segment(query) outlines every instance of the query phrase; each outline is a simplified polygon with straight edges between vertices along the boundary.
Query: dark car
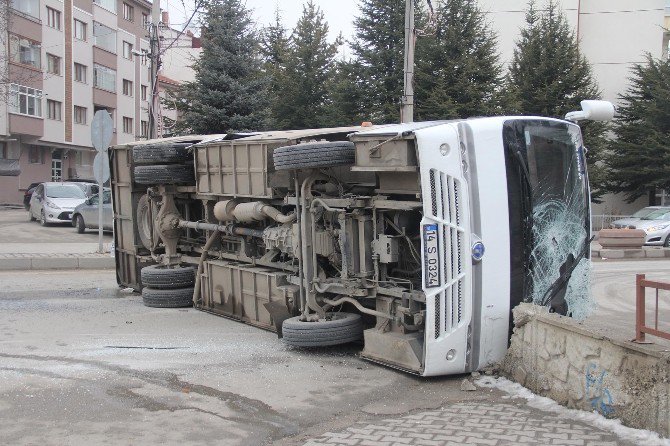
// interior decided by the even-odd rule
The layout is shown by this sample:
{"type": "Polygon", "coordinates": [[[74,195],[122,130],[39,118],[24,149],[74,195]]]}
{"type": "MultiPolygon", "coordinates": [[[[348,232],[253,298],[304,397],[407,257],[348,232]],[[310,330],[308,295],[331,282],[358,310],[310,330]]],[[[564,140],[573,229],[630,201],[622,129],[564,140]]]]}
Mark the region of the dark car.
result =
{"type": "Polygon", "coordinates": [[[34,182],[36,183],[31,183],[26,190],[24,194],[23,203],[26,210],[29,210],[30,206],[30,202],[32,194],[37,187],[40,183],[38,182],[34,182]]]}

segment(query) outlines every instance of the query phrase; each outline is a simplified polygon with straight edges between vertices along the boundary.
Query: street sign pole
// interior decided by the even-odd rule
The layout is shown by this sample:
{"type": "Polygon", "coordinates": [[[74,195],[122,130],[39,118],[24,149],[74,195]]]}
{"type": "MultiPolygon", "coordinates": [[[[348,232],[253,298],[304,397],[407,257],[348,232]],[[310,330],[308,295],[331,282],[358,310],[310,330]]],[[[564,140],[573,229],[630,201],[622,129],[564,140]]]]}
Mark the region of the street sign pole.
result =
{"type": "MultiPolygon", "coordinates": [[[[98,182],[98,235],[99,241],[98,252],[103,254],[103,209],[104,195],[103,191],[104,183],[103,179],[104,173],[104,162],[99,162],[99,170],[96,174],[98,182]]],[[[100,152],[95,156],[106,156],[106,151],[104,152],[100,152]]]]}
{"type": "Polygon", "coordinates": [[[110,176],[109,167],[109,161],[107,155],[107,150],[111,142],[113,134],[113,122],[107,110],[99,110],[95,114],[91,124],[91,136],[92,144],[97,151],[94,161],[94,174],[98,183],[98,227],[99,243],[98,252],[103,254],[103,222],[104,184],[110,176]]]}

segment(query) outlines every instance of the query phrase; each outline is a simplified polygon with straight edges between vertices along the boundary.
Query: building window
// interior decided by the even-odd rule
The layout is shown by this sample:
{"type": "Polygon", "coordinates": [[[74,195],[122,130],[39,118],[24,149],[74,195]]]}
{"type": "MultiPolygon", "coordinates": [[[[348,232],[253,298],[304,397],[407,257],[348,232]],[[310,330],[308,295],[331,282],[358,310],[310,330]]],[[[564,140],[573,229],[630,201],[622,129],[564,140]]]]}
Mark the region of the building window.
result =
{"type": "Polygon", "coordinates": [[[47,6],[46,8],[47,12],[47,25],[52,28],[59,30],[61,29],[61,12],[55,9],[51,8],[47,6]]]}
{"type": "Polygon", "coordinates": [[[87,81],[87,67],[84,65],[78,63],[74,63],[74,80],[78,82],[86,83],[87,81]]]}
{"type": "Polygon", "coordinates": [[[133,45],[131,43],[124,41],[123,44],[123,57],[127,59],[132,60],[133,59],[133,55],[132,53],[133,49],[133,45]]]}
{"type": "Polygon", "coordinates": [[[123,117],[123,133],[130,134],[134,133],[133,132],[133,119],[129,117],[123,117]]]}
{"type": "Polygon", "coordinates": [[[5,142],[0,142],[0,159],[7,159],[7,143],[5,142]]]}
{"type": "Polygon", "coordinates": [[[43,150],[40,146],[36,146],[32,145],[30,146],[29,147],[29,163],[32,164],[43,164],[44,162],[43,150]]]}
{"type": "Polygon", "coordinates": [[[123,94],[127,96],[133,96],[133,82],[129,80],[125,79],[123,79],[123,94]]]}
{"type": "Polygon", "coordinates": [[[11,6],[14,9],[18,11],[32,16],[39,19],[39,8],[40,4],[39,0],[10,0],[11,6]]]}
{"type": "Polygon", "coordinates": [[[37,117],[42,117],[42,91],[32,88],[15,84],[10,84],[9,93],[9,112],[37,117]]]}
{"type": "Polygon", "coordinates": [[[52,54],[46,53],[47,63],[47,72],[51,74],[61,75],[61,58],[52,54]]]}
{"type": "Polygon", "coordinates": [[[146,138],[148,138],[149,130],[149,125],[148,121],[142,120],[141,123],[141,137],[146,138]]]}
{"type": "Polygon", "coordinates": [[[112,92],[116,92],[116,71],[112,69],[98,64],[94,64],[94,87],[106,90],[112,92]]]}
{"type": "Polygon", "coordinates": [[[149,23],[149,19],[148,14],[142,13],[142,26],[147,27],[145,26],[149,23]]]}
{"type": "Polygon", "coordinates": [[[116,31],[99,23],[94,21],[93,23],[93,27],[94,45],[106,50],[115,54],[117,53],[116,31]]]}
{"type": "Polygon", "coordinates": [[[10,35],[10,60],[13,62],[32,66],[36,68],[41,68],[40,43],[21,37],[10,35]]]}
{"type": "Polygon", "coordinates": [[[134,8],[128,4],[127,3],[123,3],[123,17],[124,19],[132,22],[134,19],[134,8]]]}
{"type": "Polygon", "coordinates": [[[58,101],[47,99],[47,117],[48,119],[61,121],[62,119],[61,117],[62,103],[58,101]]]}
{"type": "Polygon", "coordinates": [[[87,115],[87,110],[85,107],[75,106],[74,107],[74,122],[78,124],[86,124],[87,120],[86,113],[87,115]]]}
{"type": "Polygon", "coordinates": [[[86,23],[76,19],[74,19],[74,37],[79,40],[85,41],[87,37],[87,25],[86,23]]]}
{"type": "Polygon", "coordinates": [[[116,12],[116,0],[93,0],[93,3],[97,4],[106,9],[113,12],[116,12]]]}
{"type": "Polygon", "coordinates": [[[147,86],[145,85],[141,85],[141,100],[146,101],[147,99],[147,86]]]}

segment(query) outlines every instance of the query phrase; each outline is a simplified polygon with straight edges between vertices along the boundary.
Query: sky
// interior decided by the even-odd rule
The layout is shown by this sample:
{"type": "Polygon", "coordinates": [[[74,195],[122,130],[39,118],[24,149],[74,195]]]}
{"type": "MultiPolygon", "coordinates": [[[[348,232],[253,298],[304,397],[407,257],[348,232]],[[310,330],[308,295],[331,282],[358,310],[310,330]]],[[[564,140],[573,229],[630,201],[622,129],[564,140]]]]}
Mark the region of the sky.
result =
{"type": "MultiPolygon", "coordinates": [[[[345,39],[351,39],[353,32],[353,19],[358,13],[357,0],[314,0],[315,4],[321,8],[329,25],[330,30],[329,34],[330,40],[334,40],[341,31],[345,39]]],[[[259,27],[269,24],[274,22],[275,9],[279,6],[284,24],[291,31],[302,13],[303,0],[246,0],[246,7],[250,9],[259,27]]],[[[194,5],[197,0],[161,0],[161,8],[169,11],[172,26],[177,29],[181,29],[187,18],[192,13],[194,5]]]]}

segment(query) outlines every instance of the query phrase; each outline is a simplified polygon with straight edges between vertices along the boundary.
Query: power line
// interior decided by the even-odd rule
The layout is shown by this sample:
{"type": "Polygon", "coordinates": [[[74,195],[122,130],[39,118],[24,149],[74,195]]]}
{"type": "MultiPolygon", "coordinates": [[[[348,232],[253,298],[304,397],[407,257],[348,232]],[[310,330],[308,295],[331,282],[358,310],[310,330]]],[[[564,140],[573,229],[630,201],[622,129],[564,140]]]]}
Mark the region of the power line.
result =
{"type": "Polygon", "coordinates": [[[179,39],[187,29],[193,19],[200,8],[204,2],[204,0],[200,0],[195,6],[193,12],[189,18],[185,25],[182,29],[173,40],[162,52],[163,53],[170,49],[179,39]]]}

